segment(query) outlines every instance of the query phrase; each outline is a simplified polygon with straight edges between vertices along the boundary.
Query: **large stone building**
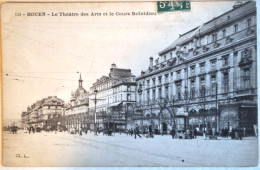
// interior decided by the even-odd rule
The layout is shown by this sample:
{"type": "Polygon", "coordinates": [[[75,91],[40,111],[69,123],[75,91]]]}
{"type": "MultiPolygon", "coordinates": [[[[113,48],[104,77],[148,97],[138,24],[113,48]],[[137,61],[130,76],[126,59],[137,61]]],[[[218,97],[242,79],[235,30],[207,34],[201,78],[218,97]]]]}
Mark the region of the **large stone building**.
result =
{"type": "Polygon", "coordinates": [[[137,82],[137,91],[136,96],[137,110],[142,116],[143,125],[153,124],[154,128],[164,132],[169,132],[173,126],[180,130],[187,128],[197,128],[201,131],[211,129],[218,131],[226,127],[230,129],[235,128],[245,127],[250,134],[254,132],[253,125],[257,125],[257,71],[256,8],[256,2],[247,2],[245,3],[236,3],[231,10],[183,34],[180,34],[179,38],[159,53],[159,57],[153,61],[153,57],[150,57],[150,66],[146,71],[142,71],[140,76],[136,78],[137,82]]]}
{"type": "Polygon", "coordinates": [[[70,115],[75,114],[86,113],[88,112],[89,100],[89,95],[88,91],[85,90],[83,86],[83,81],[80,73],[80,77],[78,81],[79,82],[78,87],[75,92],[71,92],[70,102],[67,105],[66,103],[65,115],[70,115]]]}
{"type": "MultiPolygon", "coordinates": [[[[135,95],[136,87],[135,76],[132,74],[130,69],[117,68],[116,64],[112,64],[110,71],[109,76],[103,76],[96,81],[90,89],[90,95],[89,93],[90,103],[90,113],[93,117],[93,125],[95,120],[94,115],[96,110],[96,119],[97,127],[104,128],[108,128],[116,130],[121,130],[126,128],[125,124],[129,124],[128,120],[127,111],[129,106],[135,103],[135,95]]],[[[94,127],[92,125],[92,130],[94,127]]]]}
{"type": "Polygon", "coordinates": [[[71,97],[69,103],[66,104],[64,110],[64,114],[65,118],[62,122],[68,129],[75,128],[77,129],[82,128],[87,128],[87,117],[89,113],[89,92],[84,89],[83,85],[83,81],[80,73],[80,77],[78,81],[78,88],[74,91],[76,92],[71,92],[71,97]]]}
{"type": "Polygon", "coordinates": [[[23,123],[23,128],[25,128],[29,126],[44,128],[45,125],[46,127],[48,120],[49,120],[53,118],[58,117],[62,115],[62,111],[64,107],[64,101],[61,99],[57,98],[57,96],[50,96],[48,97],[37,101],[30,106],[27,107],[27,112],[22,112],[21,117],[21,119],[23,123]]]}

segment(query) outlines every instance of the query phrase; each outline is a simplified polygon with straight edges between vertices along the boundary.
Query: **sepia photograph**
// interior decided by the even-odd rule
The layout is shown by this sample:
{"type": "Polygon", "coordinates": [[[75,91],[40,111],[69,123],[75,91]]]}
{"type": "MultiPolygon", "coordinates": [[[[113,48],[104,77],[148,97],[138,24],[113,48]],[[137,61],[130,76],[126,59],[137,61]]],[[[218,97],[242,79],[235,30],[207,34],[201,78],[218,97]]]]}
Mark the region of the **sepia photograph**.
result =
{"type": "Polygon", "coordinates": [[[6,167],[254,167],[258,166],[259,154],[258,141],[257,48],[257,3],[253,1],[202,1],[104,2],[64,3],[60,2],[22,3],[11,2],[2,4],[1,11],[2,77],[2,164],[6,167]]]}

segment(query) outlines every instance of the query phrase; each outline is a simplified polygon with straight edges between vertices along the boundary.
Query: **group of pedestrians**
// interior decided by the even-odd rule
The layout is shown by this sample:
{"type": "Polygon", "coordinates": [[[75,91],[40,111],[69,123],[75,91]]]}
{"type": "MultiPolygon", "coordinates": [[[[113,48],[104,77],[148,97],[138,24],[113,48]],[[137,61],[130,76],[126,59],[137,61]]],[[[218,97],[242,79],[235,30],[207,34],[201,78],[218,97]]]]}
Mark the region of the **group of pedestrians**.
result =
{"type": "Polygon", "coordinates": [[[32,131],[32,133],[35,133],[35,128],[31,126],[32,127],[28,127],[29,135],[32,131]]]}
{"type": "Polygon", "coordinates": [[[174,127],[171,131],[172,138],[175,139],[193,139],[197,138],[197,130],[196,128],[192,129],[193,130],[187,129],[186,131],[182,130],[184,131],[180,130],[181,131],[175,130],[174,127]]]}
{"type": "Polygon", "coordinates": [[[226,126],[225,128],[221,129],[221,136],[226,137],[224,138],[228,138],[230,135],[231,139],[238,139],[242,140],[243,137],[245,137],[246,129],[244,128],[232,128],[228,129],[226,126]]]}

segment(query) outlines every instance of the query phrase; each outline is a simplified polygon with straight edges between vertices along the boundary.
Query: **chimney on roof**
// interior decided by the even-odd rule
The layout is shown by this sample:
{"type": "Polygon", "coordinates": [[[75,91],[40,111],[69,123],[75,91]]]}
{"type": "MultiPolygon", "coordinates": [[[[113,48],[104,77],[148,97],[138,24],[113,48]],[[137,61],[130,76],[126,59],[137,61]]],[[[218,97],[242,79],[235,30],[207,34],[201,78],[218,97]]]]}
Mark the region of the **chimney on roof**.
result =
{"type": "Polygon", "coordinates": [[[156,65],[160,64],[159,63],[159,59],[158,57],[155,61],[156,65]]]}
{"type": "Polygon", "coordinates": [[[152,69],[153,65],[153,57],[151,55],[150,60],[150,66],[152,69]]]}

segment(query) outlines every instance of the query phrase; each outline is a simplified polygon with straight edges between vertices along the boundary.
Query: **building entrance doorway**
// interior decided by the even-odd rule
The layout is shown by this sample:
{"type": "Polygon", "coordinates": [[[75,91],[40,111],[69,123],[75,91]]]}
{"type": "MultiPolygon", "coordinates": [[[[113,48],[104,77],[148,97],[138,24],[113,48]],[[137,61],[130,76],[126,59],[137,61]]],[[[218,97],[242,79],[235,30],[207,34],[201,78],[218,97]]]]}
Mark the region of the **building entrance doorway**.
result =
{"type": "Polygon", "coordinates": [[[162,130],[163,134],[167,134],[167,125],[164,121],[162,124],[162,130]]]}

